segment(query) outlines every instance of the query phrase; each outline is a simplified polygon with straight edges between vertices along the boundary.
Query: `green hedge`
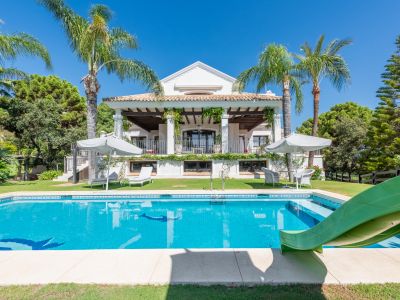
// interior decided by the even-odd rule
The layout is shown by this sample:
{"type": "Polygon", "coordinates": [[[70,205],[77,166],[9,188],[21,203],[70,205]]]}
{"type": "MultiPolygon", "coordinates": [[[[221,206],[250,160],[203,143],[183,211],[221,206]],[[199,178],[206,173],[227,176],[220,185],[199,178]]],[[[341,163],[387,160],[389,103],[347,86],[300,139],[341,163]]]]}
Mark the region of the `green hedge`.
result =
{"type": "Polygon", "coordinates": [[[279,155],[271,153],[261,154],[250,154],[226,153],[222,154],[221,152],[217,154],[185,154],[179,155],[175,154],[165,155],[161,155],[145,154],[141,156],[128,158],[133,161],[149,160],[160,161],[186,161],[190,160],[197,161],[222,160],[252,160],[271,159],[273,160],[280,159],[279,155]]]}

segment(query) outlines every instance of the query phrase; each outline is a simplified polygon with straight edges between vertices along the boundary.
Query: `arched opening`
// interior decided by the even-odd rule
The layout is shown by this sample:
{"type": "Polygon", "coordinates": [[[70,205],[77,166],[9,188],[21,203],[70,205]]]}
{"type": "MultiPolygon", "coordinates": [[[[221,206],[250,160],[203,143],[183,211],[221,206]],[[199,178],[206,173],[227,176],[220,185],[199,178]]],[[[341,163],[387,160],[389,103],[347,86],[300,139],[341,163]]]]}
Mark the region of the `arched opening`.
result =
{"type": "Polygon", "coordinates": [[[189,91],[184,93],[186,95],[211,95],[214,93],[207,91],[189,91]]]}
{"type": "Polygon", "coordinates": [[[196,129],[192,130],[183,131],[182,141],[183,151],[187,152],[200,153],[213,153],[213,147],[215,143],[216,135],[215,130],[205,130],[196,129]]]}

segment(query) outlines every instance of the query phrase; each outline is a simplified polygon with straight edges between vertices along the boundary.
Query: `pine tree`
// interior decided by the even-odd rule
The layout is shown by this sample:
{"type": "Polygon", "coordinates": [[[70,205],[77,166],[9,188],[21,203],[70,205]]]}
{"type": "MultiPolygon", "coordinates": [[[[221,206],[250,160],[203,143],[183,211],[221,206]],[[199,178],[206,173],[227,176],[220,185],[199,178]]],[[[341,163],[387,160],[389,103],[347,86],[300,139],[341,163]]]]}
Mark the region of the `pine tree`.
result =
{"type": "Polygon", "coordinates": [[[400,94],[400,35],[396,40],[396,51],[391,57],[385,67],[385,71],[382,75],[383,86],[377,90],[377,96],[380,101],[374,113],[368,133],[368,144],[369,148],[366,154],[366,163],[369,170],[386,170],[400,167],[399,161],[400,155],[400,110],[399,106],[400,94]]]}

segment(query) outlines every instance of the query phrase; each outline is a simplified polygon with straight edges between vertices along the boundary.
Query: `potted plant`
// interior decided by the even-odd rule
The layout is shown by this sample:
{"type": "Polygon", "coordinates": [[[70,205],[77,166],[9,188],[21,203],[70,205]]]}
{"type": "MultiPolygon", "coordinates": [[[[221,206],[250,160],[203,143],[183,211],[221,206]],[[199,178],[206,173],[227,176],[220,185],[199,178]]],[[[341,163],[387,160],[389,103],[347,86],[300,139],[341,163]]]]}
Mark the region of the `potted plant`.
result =
{"type": "Polygon", "coordinates": [[[181,136],[179,135],[177,136],[175,136],[175,153],[177,154],[181,154],[182,152],[182,143],[181,136]]]}
{"type": "Polygon", "coordinates": [[[220,153],[221,151],[222,146],[221,148],[222,139],[221,134],[217,134],[215,138],[215,144],[213,146],[213,152],[216,153],[220,153]]]}

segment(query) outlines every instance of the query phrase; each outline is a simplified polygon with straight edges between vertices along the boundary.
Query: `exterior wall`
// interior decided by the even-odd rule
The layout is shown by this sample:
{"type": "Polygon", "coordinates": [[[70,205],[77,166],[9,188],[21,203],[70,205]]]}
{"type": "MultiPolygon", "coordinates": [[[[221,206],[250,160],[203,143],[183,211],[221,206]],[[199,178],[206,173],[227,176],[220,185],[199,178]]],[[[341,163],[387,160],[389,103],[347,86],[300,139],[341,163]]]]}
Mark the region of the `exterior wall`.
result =
{"type": "Polygon", "coordinates": [[[206,92],[208,90],[207,86],[210,87],[215,87],[215,89],[211,89],[214,94],[232,94],[232,89],[233,81],[223,78],[199,65],[173,78],[161,81],[164,88],[164,93],[167,95],[176,95],[183,94],[189,90],[181,87],[188,86],[196,86],[199,91],[203,85],[206,92]]]}
{"type": "Polygon", "coordinates": [[[159,128],[158,133],[160,141],[161,140],[167,140],[167,125],[165,124],[159,124],[159,128]]]}
{"type": "MultiPolygon", "coordinates": [[[[268,136],[271,142],[272,142],[273,136],[272,128],[267,128],[265,124],[260,124],[260,125],[249,131],[245,130],[241,130],[239,131],[239,135],[241,135],[245,137],[245,139],[246,143],[252,143],[253,139],[253,136],[268,136]]],[[[247,144],[246,144],[246,147],[250,146],[247,144]]]]}
{"type": "Polygon", "coordinates": [[[225,173],[224,177],[227,177],[234,178],[239,176],[239,165],[238,161],[224,161],[214,160],[213,162],[212,175],[213,178],[220,178],[221,176],[221,172],[224,171],[225,173]]]}
{"type": "Polygon", "coordinates": [[[236,149],[236,152],[239,148],[239,124],[237,123],[230,123],[229,126],[228,143],[230,152],[235,152],[236,149]]]}
{"type": "Polygon", "coordinates": [[[157,166],[157,177],[181,177],[183,174],[183,162],[181,161],[158,161],[157,166]]]}
{"type": "MultiPolygon", "coordinates": [[[[212,178],[221,178],[221,171],[225,169],[225,178],[258,178],[263,177],[262,174],[248,174],[244,175],[239,172],[239,160],[231,161],[212,160],[212,178]]],[[[191,176],[184,175],[183,167],[184,161],[157,161],[157,174],[154,178],[190,178],[191,176]]],[[[129,175],[129,161],[122,163],[118,163],[110,167],[110,174],[115,173],[121,176],[125,176],[129,175]]],[[[283,178],[287,176],[285,167],[275,165],[272,161],[268,161],[268,168],[279,172],[283,178]]],[[[322,155],[316,155],[314,159],[314,165],[317,165],[322,168],[322,155]]],[[[307,158],[306,156],[302,167],[303,169],[307,168],[307,158]]],[[[97,175],[105,177],[107,170],[104,170],[97,175]]],[[[209,177],[204,175],[200,178],[207,178],[209,177]]]]}
{"type": "Polygon", "coordinates": [[[151,138],[155,137],[153,136],[158,134],[158,131],[155,131],[149,132],[139,127],[140,126],[133,125],[129,130],[124,132],[124,137],[129,138],[127,139],[131,140],[131,137],[135,137],[144,136],[149,139],[153,139],[151,138]]]}

